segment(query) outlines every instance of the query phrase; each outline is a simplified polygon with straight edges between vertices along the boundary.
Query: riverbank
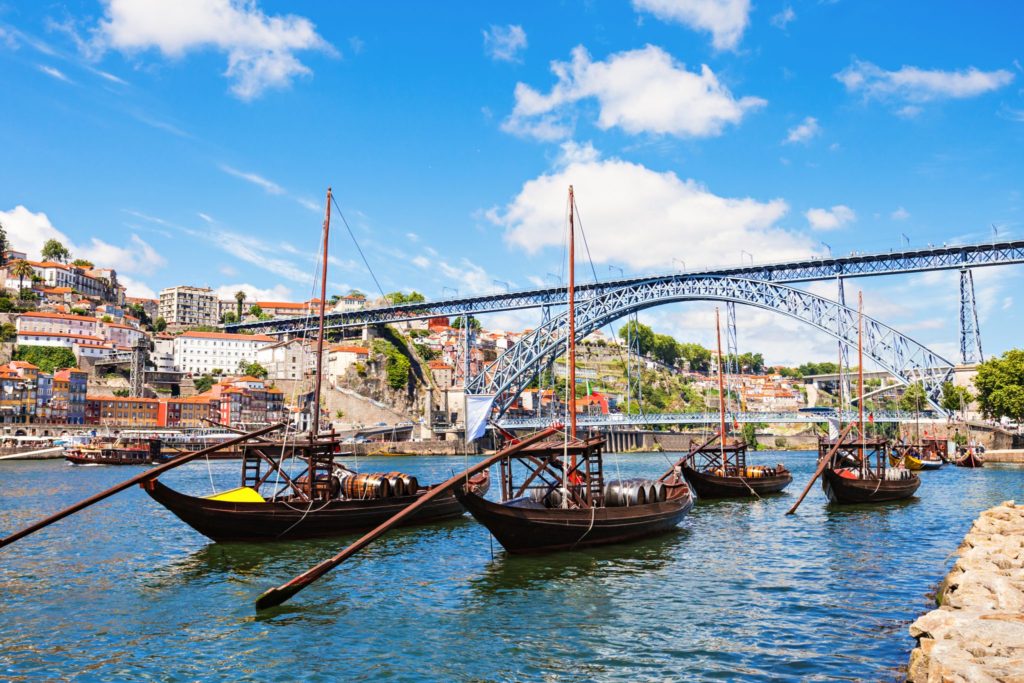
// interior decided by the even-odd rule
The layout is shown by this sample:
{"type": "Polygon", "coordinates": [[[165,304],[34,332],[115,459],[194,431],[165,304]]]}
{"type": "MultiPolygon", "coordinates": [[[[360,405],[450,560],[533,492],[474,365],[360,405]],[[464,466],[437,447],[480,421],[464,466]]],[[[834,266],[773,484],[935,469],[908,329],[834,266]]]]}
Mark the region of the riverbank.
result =
{"type": "Polygon", "coordinates": [[[1018,449],[1000,449],[998,450],[988,450],[983,453],[983,457],[987,463],[1005,463],[1024,464],[1024,450],[1018,449]]]}
{"type": "Polygon", "coordinates": [[[1018,506],[1011,501],[982,512],[964,539],[958,551],[959,556],[953,568],[940,585],[936,597],[939,607],[917,619],[910,627],[910,634],[918,640],[918,645],[911,653],[907,679],[914,683],[938,681],[1024,681],[1024,505],[1018,506]]]}

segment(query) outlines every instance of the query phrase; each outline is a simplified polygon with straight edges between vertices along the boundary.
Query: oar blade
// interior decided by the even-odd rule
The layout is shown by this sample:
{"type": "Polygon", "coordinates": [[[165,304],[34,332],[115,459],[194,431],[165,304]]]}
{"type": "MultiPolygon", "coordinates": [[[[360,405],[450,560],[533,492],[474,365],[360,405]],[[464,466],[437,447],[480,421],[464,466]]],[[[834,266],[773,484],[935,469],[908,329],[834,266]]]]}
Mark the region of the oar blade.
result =
{"type": "Polygon", "coordinates": [[[293,582],[289,582],[280,586],[269,589],[260,595],[255,602],[256,609],[260,611],[272,608],[281,605],[297,593],[303,589],[304,585],[299,585],[293,582]]]}

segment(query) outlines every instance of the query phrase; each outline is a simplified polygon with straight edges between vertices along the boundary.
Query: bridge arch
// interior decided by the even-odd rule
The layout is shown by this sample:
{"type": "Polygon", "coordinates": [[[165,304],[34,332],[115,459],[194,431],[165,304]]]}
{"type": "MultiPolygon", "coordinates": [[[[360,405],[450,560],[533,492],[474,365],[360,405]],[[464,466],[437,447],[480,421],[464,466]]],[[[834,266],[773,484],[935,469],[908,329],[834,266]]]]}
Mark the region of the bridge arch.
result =
{"type": "MultiPolygon", "coordinates": [[[[633,283],[577,302],[576,311],[576,338],[580,339],[629,313],[664,304],[686,301],[730,301],[779,313],[800,321],[826,333],[852,348],[857,346],[857,311],[831,300],[803,290],[764,281],[722,276],[697,277],[682,275],[633,283]]],[[[568,330],[567,316],[565,311],[543,323],[502,354],[468,383],[467,394],[494,395],[498,415],[503,414],[538,371],[547,358],[564,352],[568,330]]],[[[952,379],[953,364],[911,338],[869,316],[864,316],[863,353],[905,385],[920,381],[931,405],[945,415],[939,403],[943,383],[952,379]]]]}

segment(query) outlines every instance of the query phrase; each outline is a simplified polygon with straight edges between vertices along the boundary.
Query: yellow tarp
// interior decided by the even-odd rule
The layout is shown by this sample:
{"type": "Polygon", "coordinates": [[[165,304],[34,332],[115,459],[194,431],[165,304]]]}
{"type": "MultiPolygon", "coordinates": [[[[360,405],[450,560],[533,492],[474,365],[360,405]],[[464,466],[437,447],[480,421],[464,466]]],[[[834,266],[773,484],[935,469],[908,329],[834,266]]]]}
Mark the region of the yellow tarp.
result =
{"type": "Polygon", "coordinates": [[[239,487],[214,495],[205,497],[210,500],[228,502],[253,503],[266,503],[265,499],[255,490],[249,487],[239,487]]]}

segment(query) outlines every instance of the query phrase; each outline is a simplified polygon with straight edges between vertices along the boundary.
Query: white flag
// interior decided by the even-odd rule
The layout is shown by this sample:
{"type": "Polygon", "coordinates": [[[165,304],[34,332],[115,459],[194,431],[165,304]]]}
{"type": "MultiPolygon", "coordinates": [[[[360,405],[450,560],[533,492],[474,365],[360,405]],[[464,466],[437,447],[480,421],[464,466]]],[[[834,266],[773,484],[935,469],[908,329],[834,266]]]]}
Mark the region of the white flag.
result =
{"type": "Polygon", "coordinates": [[[466,402],[466,442],[474,441],[484,435],[496,396],[487,394],[476,395],[468,394],[465,396],[466,402]]]}

